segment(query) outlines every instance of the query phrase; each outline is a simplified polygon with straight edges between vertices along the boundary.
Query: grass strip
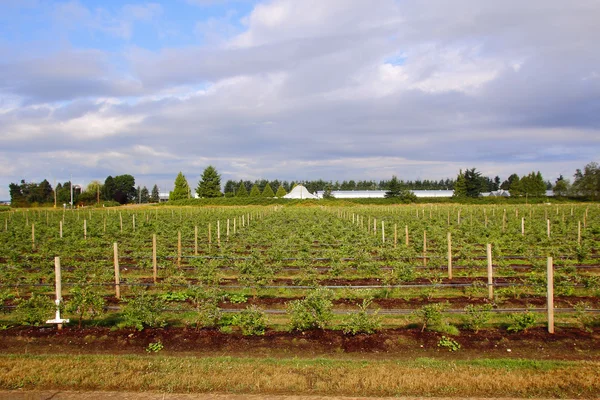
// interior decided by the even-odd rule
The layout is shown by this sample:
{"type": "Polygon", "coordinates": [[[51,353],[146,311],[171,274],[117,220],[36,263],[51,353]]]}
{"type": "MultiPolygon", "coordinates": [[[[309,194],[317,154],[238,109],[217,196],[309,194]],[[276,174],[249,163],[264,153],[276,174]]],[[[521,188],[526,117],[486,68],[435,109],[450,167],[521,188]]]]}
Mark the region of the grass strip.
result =
{"type": "Polygon", "coordinates": [[[424,358],[407,361],[373,360],[299,359],[209,357],[204,358],[163,356],[155,354],[147,356],[85,355],[0,355],[0,389],[135,391],[150,391],[190,393],[301,394],[326,395],[494,397],[555,397],[588,398],[600,395],[600,362],[578,362],[499,359],[491,359],[447,361],[424,358]]]}

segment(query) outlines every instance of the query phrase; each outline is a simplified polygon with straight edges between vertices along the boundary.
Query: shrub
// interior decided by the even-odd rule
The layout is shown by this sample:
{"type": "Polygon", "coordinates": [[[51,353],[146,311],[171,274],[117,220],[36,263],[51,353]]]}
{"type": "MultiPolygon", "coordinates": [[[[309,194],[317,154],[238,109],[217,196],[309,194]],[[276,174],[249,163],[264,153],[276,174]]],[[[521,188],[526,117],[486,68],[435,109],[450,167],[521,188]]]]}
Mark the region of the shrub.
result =
{"type": "Polygon", "coordinates": [[[355,335],[360,333],[371,334],[373,333],[381,327],[381,322],[377,314],[379,310],[374,311],[373,313],[369,313],[367,310],[372,301],[371,299],[364,299],[362,305],[359,306],[359,312],[351,314],[347,317],[345,319],[342,324],[342,329],[345,334],[355,335]]]}
{"type": "Polygon", "coordinates": [[[233,324],[237,326],[241,329],[243,335],[249,336],[252,335],[264,335],[267,324],[266,315],[262,310],[255,306],[250,306],[234,317],[233,324]]]}
{"type": "Polygon", "coordinates": [[[44,324],[46,320],[50,319],[52,317],[55,310],[55,306],[49,298],[45,296],[33,293],[29,299],[20,299],[16,308],[16,317],[20,324],[25,325],[38,326],[44,324]]]}
{"type": "Polygon", "coordinates": [[[423,306],[419,309],[414,311],[413,314],[418,317],[422,325],[421,332],[423,332],[426,328],[431,327],[437,325],[441,325],[443,321],[443,312],[447,307],[447,303],[436,303],[432,304],[428,304],[423,306]]]}
{"type": "Polygon", "coordinates": [[[78,327],[81,328],[83,318],[87,316],[97,316],[103,313],[105,301],[100,293],[94,290],[91,286],[85,285],[76,285],[70,290],[71,298],[66,304],[66,309],[67,311],[76,315],[78,319],[78,327]]]}
{"type": "Polygon", "coordinates": [[[507,330],[510,332],[514,332],[516,333],[521,332],[525,332],[531,327],[535,326],[536,320],[536,315],[530,310],[525,311],[527,312],[522,313],[518,313],[510,314],[509,318],[513,321],[511,325],[508,326],[507,330]]]}
{"type": "Polygon", "coordinates": [[[472,330],[476,333],[484,326],[488,323],[491,318],[492,314],[491,312],[493,308],[491,304],[487,304],[479,306],[470,304],[465,307],[465,328],[472,330]]]}
{"type": "Polygon", "coordinates": [[[582,328],[588,332],[592,332],[592,328],[596,323],[596,318],[588,311],[589,307],[587,303],[581,301],[577,303],[574,307],[576,314],[576,318],[582,328]]]}
{"type": "Polygon", "coordinates": [[[135,289],[131,298],[124,299],[125,305],[123,309],[123,320],[120,325],[124,327],[133,327],[141,331],[146,327],[163,327],[167,324],[164,318],[161,314],[165,306],[165,301],[159,297],[151,295],[144,289],[135,289]]]}
{"type": "Polygon", "coordinates": [[[218,289],[207,289],[203,287],[195,287],[189,291],[191,301],[197,313],[196,316],[196,329],[203,327],[212,328],[217,327],[220,322],[222,317],[222,313],[218,305],[219,301],[222,297],[218,289]]]}
{"type": "Polygon", "coordinates": [[[452,352],[454,351],[458,351],[461,347],[461,345],[455,340],[451,338],[445,337],[447,336],[442,336],[437,345],[439,347],[445,348],[452,352]]]}
{"type": "Polygon", "coordinates": [[[312,291],[302,300],[296,300],[288,303],[287,309],[290,314],[290,326],[292,330],[324,329],[333,317],[332,308],[332,293],[329,289],[319,288],[312,291]]]}

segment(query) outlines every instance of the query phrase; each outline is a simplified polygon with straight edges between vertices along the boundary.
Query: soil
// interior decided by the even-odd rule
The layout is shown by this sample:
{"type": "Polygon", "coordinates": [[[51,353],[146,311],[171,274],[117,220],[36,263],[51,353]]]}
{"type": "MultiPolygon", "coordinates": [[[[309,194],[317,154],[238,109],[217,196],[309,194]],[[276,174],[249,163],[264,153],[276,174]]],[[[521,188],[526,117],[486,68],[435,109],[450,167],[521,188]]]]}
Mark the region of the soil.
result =
{"type": "Polygon", "coordinates": [[[326,356],[345,357],[411,359],[419,357],[450,357],[454,359],[493,358],[518,358],[564,360],[600,360],[600,329],[588,332],[573,328],[557,328],[555,334],[549,334],[544,328],[536,328],[523,333],[510,333],[500,329],[483,330],[478,333],[465,332],[453,337],[461,346],[460,351],[452,352],[437,346],[442,334],[414,329],[386,329],[372,335],[344,335],[341,331],[329,330],[319,330],[303,332],[287,332],[268,330],[264,336],[243,336],[240,332],[226,333],[211,329],[175,328],[134,330],[130,329],[117,330],[101,327],[79,329],[72,327],[61,329],[53,328],[12,328],[0,331],[0,353],[21,354],[25,353],[40,354],[50,353],[79,354],[146,354],[147,345],[159,341],[165,346],[161,354],[200,356],[219,355],[253,357],[279,357],[315,357],[326,356]]]}

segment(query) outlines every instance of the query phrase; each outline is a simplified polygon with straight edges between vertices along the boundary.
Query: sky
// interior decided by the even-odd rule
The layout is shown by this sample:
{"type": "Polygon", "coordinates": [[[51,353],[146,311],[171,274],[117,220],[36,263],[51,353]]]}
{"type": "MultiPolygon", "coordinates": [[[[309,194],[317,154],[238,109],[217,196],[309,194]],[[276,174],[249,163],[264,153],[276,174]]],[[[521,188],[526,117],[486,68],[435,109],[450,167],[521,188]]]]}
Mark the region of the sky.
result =
{"type": "Polygon", "coordinates": [[[110,175],[132,174],[139,185],[170,190],[179,170],[195,188],[205,167],[212,165],[227,179],[339,180],[388,179],[395,175],[402,179],[454,179],[460,169],[475,168],[490,177],[541,171],[545,179],[554,180],[561,174],[570,179],[575,170],[600,159],[600,54],[598,50],[600,2],[596,0],[509,0],[497,1],[461,0],[177,0],[149,2],[105,0],[52,1],[48,0],[0,0],[0,199],[9,199],[8,186],[10,182],[48,180],[53,184],[70,180],[83,185],[110,175]]]}

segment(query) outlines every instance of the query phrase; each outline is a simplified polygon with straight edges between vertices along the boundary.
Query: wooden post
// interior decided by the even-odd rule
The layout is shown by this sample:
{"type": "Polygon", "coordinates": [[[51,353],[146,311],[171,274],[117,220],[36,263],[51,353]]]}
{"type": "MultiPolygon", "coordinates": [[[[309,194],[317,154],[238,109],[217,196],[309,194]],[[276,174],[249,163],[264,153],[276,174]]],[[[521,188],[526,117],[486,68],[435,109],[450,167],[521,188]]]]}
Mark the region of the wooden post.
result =
{"type": "Polygon", "coordinates": [[[211,247],[212,241],[211,232],[212,234],[211,229],[211,225],[209,222],[208,227],[208,244],[209,250],[211,247]]]}
{"type": "Polygon", "coordinates": [[[367,232],[370,233],[371,229],[371,218],[369,215],[368,219],[367,228],[367,232]]]}
{"type": "Polygon", "coordinates": [[[87,240],[87,221],[88,220],[84,219],[84,240],[87,240]]]}
{"type": "Polygon", "coordinates": [[[521,224],[521,233],[523,237],[525,233],[525,219],[526,218],[522,217],[521,224]]]}
{"type": "Polygon", "coordinates": [[[447,236],[448,244],[448,277],[451,281],[453,277],[452,270],[452,247],[451,232],[448,232],[447,236]]]}
{"type": "Polygon", "coordinates": [[[549,239],[551,235],[550,221],[551,220],[547,219],[547,235],[549,239]]]}
{"type": "Polygon", "coordinates": [[[554,333],[554,304],[553,297],[554,293],[553,276],[553,258],[548,256],[547,263],[547,303],[548,325],[548,332],[552,334],[554,333]]]}
{"type": "Polygon", "coordinates": [[[229,241],[230,229],[230,221],[228,217],[227,221],[226,230],[226,240],[229,241]]]}
{"type": "Polygon", "coordinates": [[[578,221],[578,236],[577,241],[578,245],[581,245],[581,221],[578,221]]]}
{"type": "Polygon", "coordinates": [[[377,221],[375,217],[373,220],[373,234],[376,235],[376,233],[377,221]]]}
{"type": "Polygon", "coordinates": [[[220,220],[217,220],[217,243],[220,248],[220,220]]]}
{"type": "MultiPolygon", "coordinates": [[[[62,291],[61,270],[60,257],[55,257],[55,294],[57,309],[62,301],[62,291]]],[[[56,325],[58,330],[62,330],[64,324],[60,323],[56,325]]]]}
{"type": "Polygon", "coordinates": [[[397,248],[397,224],[394,224],[394,248],[397,248]]]}
{"type": "Polygon", "coordinates": [[[492,255],[492,249],[491,244],[487,243],[487,265],[488,287],[488,298],[492,301],[494,297],[493,278],[492,255]]]}
{"type": "Polygon", "coordinates": [[[33,222],[31,226],[32,228],[32,250],[35,251],[35,225],[33,222]]]}
{"type": "Polygon", "coordinates": [[[62,238],[63,238],[63,222],[61,221],[59,221],[59,237],[62,238]]]}
{"type": "Polygon", "coordinates": [[[118,300],[119,299],[121,298],[120,291],[120,273],[118,257],[118,245],[115,241],[113,248],[114,246],[114,262],[115,284],[115,296],[118,300]]]}
{"type": "Polygon", "coordinates": [[[427,265],[427,243],[426,236],[426,232],[424,229],[423,236],[423,266],[426,267],[427,265]]]}
{"type": "Polygon", "coordinates": [[[457,224],[460,225],[461,220],[460,216],[461,212],[460,208],[458,211],[457,218],[457,224]]]}
{"type": "Polygon", "coordinates": [[[152,252],[152,256],[153,276],[153,282],[156,283],[157,281],[157,243],[156,234],[153,234],[152,241],[152,245],[153,247],[152,252]]]}
{"type": "Polygon", "coordinates": [[[177,267],[180,268],[181,266],[181,256],[182,252],[181,239],[181,231],[178,231],[178,235],[177,252],[177,267]]]}
{"type": "Polygon", "coordinates": [[[106,216],[104,216],[103,221],[103,232],[105,235],[106,231],[106,216]]]}
{"type": "Polygon", "coordinates": [[[123,229],[123,225],[122,216],[121,212],[119,212],[120,224],[120,230],[122,234],[123,229]]]}
{"type": "Polygon", "coordinates": [[[245,215],[242,215],[242,227],[245,227],[245,215]]]}
{"type": "Polygon", "coordinates": [[[135,214],[133,214],[132,217],[132,226],[134,233],[135,231],[136,226],[135,221],[135,214]]]}
{"type": "Polygon", "coordinates": [[[503,214],[502,226],[502,230],[504,233],[506,226],[506,210],[505,208],[503,214]]]}
{"type": "Polygon", "coordinates": [[[385,244],[385,230],[384,221],[381,221],[382,240],[382,243],[385,244]]]}
{"type": "Polygon", "coordinates": [[[408,246],[409,244],[409,238],[408,227],[409,226],[405,225],[405,245],[408,246]]]}
{"type": "Polygon", "coordinates": [[[234,218],[233,221],[233,234],[236,235],[236,224],[237,218],[234,218]]]}
{"type": "Polygon", "coordinates": [[[198,254],[198,227],[196,226],[194,226],[194,255],[197,256],[198,254]]]}

